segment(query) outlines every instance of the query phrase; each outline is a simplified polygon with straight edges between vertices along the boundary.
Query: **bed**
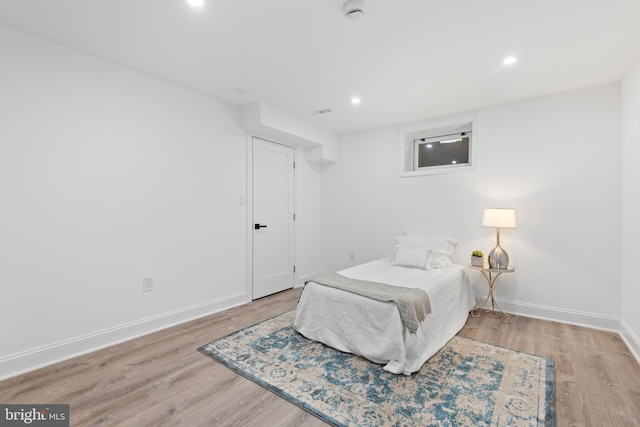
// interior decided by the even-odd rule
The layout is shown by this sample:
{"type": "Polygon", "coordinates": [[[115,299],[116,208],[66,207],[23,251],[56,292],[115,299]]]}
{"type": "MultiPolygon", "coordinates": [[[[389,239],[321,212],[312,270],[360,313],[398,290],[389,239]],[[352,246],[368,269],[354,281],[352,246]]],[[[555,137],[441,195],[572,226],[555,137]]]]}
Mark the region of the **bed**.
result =
{"type": "MultiPolygon", "coordinates": [[[[422,289],[427,293],[432,310],[421,323],[415,333],[410,332],[403,322],[396,303],[379,301],[339,289],[329,287],[310,281],[306,283],[297,305],[294,326],[296,330],[309,339],[320,342],[344,352],[360,355],[376,363],[385,365],[384,369],[395,374],[409,375],[419,370],[422,365],[451,339],[465,324],[470,310],[475,306],[475,299],[465,267],[449,262],[454,248],[434,249],[435,242],[442,242],[444,238],[428,238],[428,245],[411,235],[397,237],[395,256],[373,261],[337,272],[344,277],[405,287],[422,289]]],[[[446,238],[445,242],[452,246],[458,243],[451,239],[446,238]]]]}

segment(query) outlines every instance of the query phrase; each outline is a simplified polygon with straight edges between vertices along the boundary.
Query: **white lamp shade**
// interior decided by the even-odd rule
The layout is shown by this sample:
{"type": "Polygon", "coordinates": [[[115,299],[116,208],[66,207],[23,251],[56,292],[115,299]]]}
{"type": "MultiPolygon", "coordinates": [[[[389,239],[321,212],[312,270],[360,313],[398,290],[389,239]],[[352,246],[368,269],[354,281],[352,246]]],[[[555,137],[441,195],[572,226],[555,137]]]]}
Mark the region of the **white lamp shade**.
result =
{"type": "Polygon", "coordinates": [[[484,210],[483,218],[482,222],[482,226],[497,228],[516,228],[515,210],[511,208],[489,208],[484,210]]]}

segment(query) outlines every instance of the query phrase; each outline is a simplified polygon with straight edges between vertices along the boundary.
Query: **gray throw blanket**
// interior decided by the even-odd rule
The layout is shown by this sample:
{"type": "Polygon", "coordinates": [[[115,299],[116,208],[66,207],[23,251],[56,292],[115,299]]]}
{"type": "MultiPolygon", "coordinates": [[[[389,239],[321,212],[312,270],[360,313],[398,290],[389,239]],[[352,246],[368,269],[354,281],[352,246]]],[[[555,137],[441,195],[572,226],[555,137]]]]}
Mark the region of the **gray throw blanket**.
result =
{"type": "Polygon", "coordinates": [[[415,333],[421,323],[431,311],[431,307],[428,294],[424,291],[420,289],[397,286],[393,286],[388,284],[354,279],[348,278],[337,273],[320,273],[306,280],[305,284],[309,282],[314,282],[326,286],[342,290],[384,302],[394,302],[397,306],[403,323],[411,333],[415,333]]]}

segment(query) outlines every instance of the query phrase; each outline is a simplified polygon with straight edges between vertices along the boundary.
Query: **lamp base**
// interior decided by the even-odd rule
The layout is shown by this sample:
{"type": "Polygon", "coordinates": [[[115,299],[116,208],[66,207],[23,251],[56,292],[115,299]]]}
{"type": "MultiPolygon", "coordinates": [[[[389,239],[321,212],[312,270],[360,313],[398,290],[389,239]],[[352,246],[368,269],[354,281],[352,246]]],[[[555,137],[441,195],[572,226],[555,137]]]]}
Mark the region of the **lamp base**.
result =
{"type": "Polygon", "coordinates": [[[493,249],[491,250],[488,256],[488,262],[490,268],[499,269],[507,269],[509,265],[509,257],[507,253],[498,245],[493,249]]]}

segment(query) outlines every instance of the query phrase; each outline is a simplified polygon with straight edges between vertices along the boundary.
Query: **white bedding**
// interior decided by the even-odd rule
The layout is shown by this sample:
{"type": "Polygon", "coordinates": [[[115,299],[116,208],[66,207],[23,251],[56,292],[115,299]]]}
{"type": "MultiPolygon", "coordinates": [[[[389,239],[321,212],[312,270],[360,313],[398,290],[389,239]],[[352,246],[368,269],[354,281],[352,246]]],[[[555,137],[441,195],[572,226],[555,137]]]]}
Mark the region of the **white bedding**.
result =
{"type": "Polygon", "coordinates": [[[342,351],[360,355],[376,363],[385,364],[384,369],[392,373],[409,375],[416,371],[463,327],[475,300],[466,270],[458,264],[444,269],[425,270],[395,266],[387,259],[381,259],[343,270],[338,273],[351,278],[379,282],[400,286],[420,288],[426,291],[430,298],[432,310],[415,334],[411,334],[403,325],[396,304],[389,302],[381,302],[344,291],[309,282],[304,288],[297,306],[294,327],[304,336],[342,351]]]}

